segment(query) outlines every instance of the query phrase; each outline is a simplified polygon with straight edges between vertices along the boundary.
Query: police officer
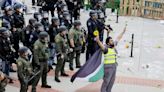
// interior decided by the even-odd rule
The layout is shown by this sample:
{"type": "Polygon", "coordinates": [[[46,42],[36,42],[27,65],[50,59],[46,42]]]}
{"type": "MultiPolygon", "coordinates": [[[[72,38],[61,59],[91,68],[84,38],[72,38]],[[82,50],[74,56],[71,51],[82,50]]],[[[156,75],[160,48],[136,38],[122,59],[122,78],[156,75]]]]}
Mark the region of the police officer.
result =
{"type": "Polygon", "coordinates": [[[99,11],[103,12],[104,16],[106,16],[105,6],[104,8],[103,6],[103,2],[102,1],[98,1],[97,3],[96,1],[96,4],[93,9],[99,11]]]}
{"type": "Polygon", "coordinates": [[[32,18],[29,19],[29,25],[28,23],[27,27],[23,28],[22,32],[21,33],[21,40],[25,46],[26,46],[32,50],[32,46],[33,44],[31,42],[32,33],[35,31],[35,27],[36,19],[32,18]]]}
{"type": "Polygon", "coordinates": [[[47,12],[44,12],[43,14],[43,18],[41,19],[41,23],[44,27],[44,30],[47,31],[49,30],[49,24],[50,26],[49,21],[49,16],[47,12]]]}
{"type": "Polygon", "coordinates": [[[115,46],[116,46],[121,39],[124,34],[126,31],[126,26],[123,31],[116,39],[114,42],[111,36],[107,37],[106,41],[106,45],[104,46],[102,42],[100,40],[98,36],[96,37],[96,41],[104,53],[104,74],[103,83],[101,88],[101,92],[111,92],[111,90],[113,86],[115,79],[116,75],[117,61],[116,62],[117,58],[117,55],[115,46]]]}
{"type": "Polygon", "coordinates": [[[68,7],[69,12],[71,21],[72,24],[73,18],[74,8],[75,8],[74,4],[74,0],[65,0],[68,7]]]}
{"type": "Polygon", "coordinates": [[[7,84],[7,80],[8,81],[4,73],[0,70],[0,92],[5,92],[5,88],[7,84]]]}
{"type": "MultiPolygon", "coordinates": [[[[13,48],[12,53],[11,51],[10,64],[10,72],[17,72],[13,69],[12,64],[13,63],[15,63],[15,58],[19,57],[18,56],[17,52],[19,48],[19,44],[18,46],[19,42],[19,34],[17,32],[13,32],[13,29],[11,32],[12,34],[10,36],[11,41],[10,42],[13,48]],[[16,39],[13,38],[18,38],[16,39]]],[[[9,22],[5,20],[3,20],[2,25],[3,28],[4,26],[7,30],[11,30],[11,27],[9,22]]]]}
{"type": "MultiPolygon", "coordinates": [[[[44,31],[44,28],[42,24],[37,22],[34,24],[34,27],[35,27],[35,31],[31,33],[29,41],[31,42],[31,46],[33,46],[36,40],[38,40],[39,37],[39,34],[41,32],[44,31]]],[[[33,48],[33,47],[32,48],[33,48]]]]}
{"type": "MultiPolygon", "coordinates": [[[[82,23],[78,20],[75,20],[74,25],[70,30],[69,32],[69,36],[70,44],[74,51],[72,56],[69,58],[73,58],[74,56],[75,55],[76,55],[75,59],[76,63],[76,68],[80,68],[81,67],[80,60],[80,56],[83,44],[83,42],[85,42],[84,36],[81,30],[81,26],[80,28],[81,24],[82,23]]],[[[71,59],[70,62],[70,70],[73,70],[73,59],[71,59]]]]}
{"type": "Polygon", "coordinates": [[[66,9],[67,9],[67,7],[63,0],[58,0],[56,3],[57,13],[60,14],[60,12],[61,12],[66,9]]]}
{"type": "Polygon", "coordinates": [[[51,86],[47,85],[47,79],[48,65],[49,54],[48,45],[48,33],[44,31],[45,32],[40,32],[39,34],[39,38],[34,44],[34,50],[33,48],[34,56],[34,61],[36,65],[40,65],[41,75],[40,74],[42,81],[42,86],[40,87],[47,88],[51,88],[51,86]]]}
{"type": "Polygon", "coordinates": [[[99,0],[90,0],[91,4],[91,9],[93,9],[96,4],[96,2],[101,1],[99,0]]]}
{"type": "Polygon", "coordinates": [[[82,7],[81,2],[80,0],[74,0],[74,7],[73,14],[74,20],[80,20],[80,8],[82,7]]]}
{"type": "Polygon", "coordinates": [[[36,92],[36,87],[39,81],[40,80],[36,77],[39,77],[39,74],[35,75],[35,77],[34,75],[35,73],[33,71],[29,56],[30,55],[29,50],[27,47],[21,47],[19,50],[19,58],[17,60],[17,69],[18,67],[17,72],[19,81],[21,85],[20,92],[27,92],[28,90],[28,86],[31,85],[32,85],[32,91],[30,92],[36,92]],[[34,76],[34,78],[32,80],[31,77],[32,77],[34,76]]]}
{"type": "Polygon", "coordinates": [[[18,3],[15,5],[14,6],[15,13],[14,11],[13,15],[14,23],[13,27],[16,28],[17,28],[18,31],[22,31],[20,30],[24,27],[25,23],[24,18],[22,5],[18,3]]]}
{"type": "Polygon", "coordinates": [[[66,12],[68,9],[67,10],[67,5],[65,4],[64,3],[62,0],[58,0],[58,2],[56,4],[58,17],[60,21],[60,25],[61,23],[63,18],[63,14],[65,10],[66,12]]]}
{"type": "Polygon", "coordinates": [[[11,30],[11,27],[9,21],[5,20],[3,20],[2,23],[2,27],[4,27],[8,29],[9,30],[11,30]]]}
{"type": "Polygon", "coordinates": [[[13,16],[12,15],[13,11],[11,6],[7,6],[6,8],[5,6],[4,13],[4,14],[2,18],[4,19],[2,20],[5,20],[9,22],[11,27],[13,27],[14,23],[13,16]]]}
{"type": "Polygon", "coordinates": [[[105,23],[105,17],[104,13],[100,10],[97,10],[97,13],[99,22],[104,23],[105,23]]]}
{"type": "MultiPolygon", "coordinates": [[[[12,53],[11,46],[10,37],[9,39],[10,35],[9,32],[6,28],[2,27],[0,29],[0,58],[2,61],[2,66],[3,64],[2,69],[3,73],[4,73],[8,76],[9,76],[10,66],[10,61],[12,57],[12,53]]],[[[10,83],[14,83],[13,82],[10,78],[10,83]]]]}
{"type": "Polygon", "coordinates": [[[72,25],[70,20],[70,16],[69,12],[64,12],[63,14],[63,18],[61,22],[62,27],[63,26],[66,26],[68,30],[69,29],[73,26],[72,25]]]}
{"type": "Polygon", "coordinates": [[[41,14],[39,12],[35,12],[33,15],[33,17],[38,21],[36,22],[40,22],[40,21],[42,18],[41,14]]]}
{"type": "Polygon", "coordinates": [[[51,62],[52,60],[51,65],[54,64],[55,52],[55,40],[54,39],[59,32],[58,33],[58,29],[60,22],[59,24],[59,19],[56,17],[52,17],[51,22],[53,24],[50,25],[48,33],[50,37],[50,45],[49,46],[51,54],[50,56],[50,60],[51,62]]]}
{"type": "Polygon", "coordinates": [[[45,0],[37,0],[37,6],[43,6],[45,0]]]}
{"type": "Polygon", "coordinates": [[[68,31],[66,27],[65,26],[61,26],[59,27],[59,31],[60,33],[55,37],[56,49],[57,59],[57,63],[55,71],[55,80],[56,82],[60,82],[59,76],[59,72],[61,72],[61,76],[69,76],[65,73],[64,66],[65,68],[65,63],[67,60],[67,55],[69,47],[69,46],[66,35],[67,31],[68,31]]]}
{"type": "Polygon", "coordinates": [[[54,17],[55,5],[57,1],[58,0],[45,0],[45,7],[44,5],[45,9],[42,10],[45,11],[49,12],[50,11],[51,12],[51,16],[54,17]]]}
{"type": "Polygon", "coordinates": [[[105,27],[105,25],[96,18],[98,18],[97,13],[96,11],[91,11],[90,13],[90,17],[87,21],[88,35],[87,41],[88,45],[87,45],[86,60],[88,60],[96,51],[97,49],[98,51],[99,47],[95,41],[94,38],[95,38],[94,33],[96,31],[98,31],[100,35],[101,36],[99,36],[101,41],[103,41],[103,30],[105,27]]]}

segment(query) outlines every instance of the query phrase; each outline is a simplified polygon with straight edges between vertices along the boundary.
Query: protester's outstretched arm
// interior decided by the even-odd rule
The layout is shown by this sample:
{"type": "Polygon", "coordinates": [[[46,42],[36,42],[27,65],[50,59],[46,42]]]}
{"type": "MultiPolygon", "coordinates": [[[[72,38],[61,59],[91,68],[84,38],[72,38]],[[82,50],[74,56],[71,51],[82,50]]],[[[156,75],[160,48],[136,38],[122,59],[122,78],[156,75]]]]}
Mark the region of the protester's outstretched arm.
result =
{"type": "Polygon", "coordinates": [[[123,36],[126,31],[127,24],[124,29],[118,36],[116,39],[116,41],[120,42],[119,41],[121,40],[123,36]]]}
{"type": "Polygon", "coordinates": [[[98,35],[95,39],[96,39],[96,41],[100,47],[104,52],[105,48],[105,47],[101,41],[100,40],[98,35]]]}

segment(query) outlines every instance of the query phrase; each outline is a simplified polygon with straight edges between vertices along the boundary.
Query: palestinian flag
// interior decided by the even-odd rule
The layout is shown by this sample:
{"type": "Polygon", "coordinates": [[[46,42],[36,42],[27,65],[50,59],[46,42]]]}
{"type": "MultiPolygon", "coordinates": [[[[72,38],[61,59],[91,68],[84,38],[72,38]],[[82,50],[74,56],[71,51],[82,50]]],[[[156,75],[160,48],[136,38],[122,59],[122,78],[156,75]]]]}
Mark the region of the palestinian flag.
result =
{"type": "Polygon", "coordinates": [[[76,79],[85,80],[91,82],[95,82],[103,78],[104,74],[104,69],[103,65],[104,65],[102,61],[102,53],[101,49],[100,49],[95,52],[95,53],[83,66],[72,76],[71,81],[72,82],[76,79]]]}

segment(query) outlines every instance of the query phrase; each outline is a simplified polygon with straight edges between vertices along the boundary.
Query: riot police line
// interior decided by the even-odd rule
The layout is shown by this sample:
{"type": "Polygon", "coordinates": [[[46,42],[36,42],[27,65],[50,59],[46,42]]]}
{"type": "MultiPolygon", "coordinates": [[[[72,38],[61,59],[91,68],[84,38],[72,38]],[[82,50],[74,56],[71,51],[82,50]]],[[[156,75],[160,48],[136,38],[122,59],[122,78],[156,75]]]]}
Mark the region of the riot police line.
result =
{"type": "MultiPolygon", "coordinates": [[[[105,10],[102,6],[102,3],[98,0],[90,13],[90,17],[87,22],[87,31],[81,27],[80,16],[80,8],[82,7],[78,1],[60,0],[53,2],[47,0],[47,1],[40,4],[42,7],[41,12],[35,12],[32,18],[30,18],[27,27],[25,24],[23,5],[18,3],[13,6],[4,6],[3,13],[0,18],[1,23],[0,32],[0,70],[4,73],[0,75],[6,75],[12,84],[14,80],[8,76],[10,76],[10,70],[12,67],[12,63],[16,64],[18,69],[17,71],[19,80],[21,84],[20,92],[27,92],[29,85],[32,85],[32,92],[36,92],[36,86],[40,78],[42,79],[42,88],[52,88],[47,82],[47,74],[50,69],[53,69],[52,65],[56,65],[55,74],[55,82],[61,82],[59,75],[64,76],[69,76],[64,69],[66,61],[69,63],[69,69],[73,71],[76,64],[76,68],[80,68],[82,66],[80,62],[80,55],[85,52],[85,48],[87,48],[86,53],[86,61],[92,56],[95,51],[99,48],[97,44],[94,40],[95,36],[93,35],[94,31],[99,31],[100,35],[100,40],[103,40],[103,29],[112,30],[110,26],[105,25],[105,21],[106,15],[105,10]],[[49,20],[49,16],[48,11],[51,11],[52,18],[50,24],[49,20]],[[56,8],[58,16],[53,16],[56,8]],[[75,7],[68,6],[72,4],[75,7]],[[74,66],[74,58],[76,63],[74,66]],[[58,60],[55,62],[55,58],[58,60]]],[[[5,86],[7,86],[3,84],[5,78],[2,77],[0,81],[0,85],[2,92],[6,91],[5,90],[5,86]]]]}

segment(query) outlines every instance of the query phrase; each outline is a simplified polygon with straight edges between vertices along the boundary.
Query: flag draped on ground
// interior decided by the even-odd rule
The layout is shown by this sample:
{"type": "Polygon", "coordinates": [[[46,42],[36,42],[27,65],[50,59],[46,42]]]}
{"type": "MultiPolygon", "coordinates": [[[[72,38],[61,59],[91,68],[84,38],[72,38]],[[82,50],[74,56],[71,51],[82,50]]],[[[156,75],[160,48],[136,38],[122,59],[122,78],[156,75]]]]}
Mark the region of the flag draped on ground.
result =
{"type": "Polygon", "coordinates": [[[97,50],[94,54],[81,68],[72,76],[71,81],[72,82],[76,79],[85,80],[91,82],[95,82],[103,78],[104,73],[104,69],[102,59],[102,52],[100,48],[99,50],[97,50]]]}

